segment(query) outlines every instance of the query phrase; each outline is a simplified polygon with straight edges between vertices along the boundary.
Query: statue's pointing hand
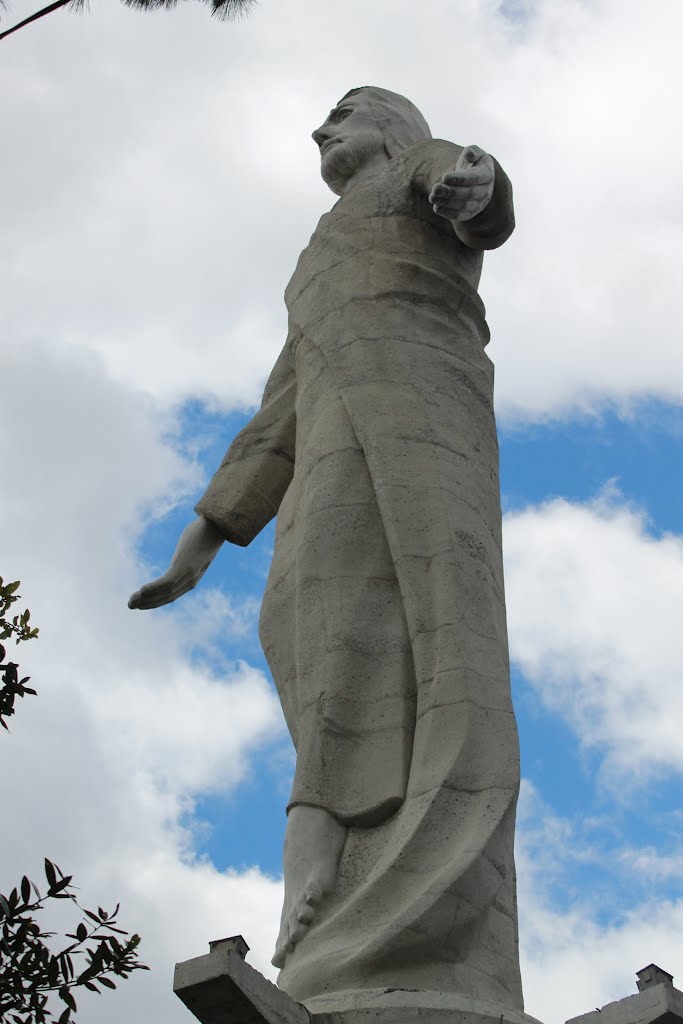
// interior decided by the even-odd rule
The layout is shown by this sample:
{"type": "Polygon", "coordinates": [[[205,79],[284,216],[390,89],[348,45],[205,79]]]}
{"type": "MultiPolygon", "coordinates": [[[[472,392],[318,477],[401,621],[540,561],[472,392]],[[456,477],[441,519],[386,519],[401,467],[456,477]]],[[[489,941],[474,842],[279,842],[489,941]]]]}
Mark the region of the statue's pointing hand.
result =
{"type": "Polygon", "coordinates": [[[195,587],[200,580],[225,539],[211,522],[201,516],[188,525],[182,533],[167,572],[158,579],[143,586],[131,596],[128,602],[129,609],[146,609],[158,607],[172,602],[195,587]]]}
{"type": "Polygon", "coordinates": [[[454,222],[466,221],[476,216],[486,208],[492,197],[495,173],[493,159],[478,146],[472,145],[465,148],[460,155],[454,171],[443,174],[440,180],[434,184],[429,199],[435,213],[454,222]]]}

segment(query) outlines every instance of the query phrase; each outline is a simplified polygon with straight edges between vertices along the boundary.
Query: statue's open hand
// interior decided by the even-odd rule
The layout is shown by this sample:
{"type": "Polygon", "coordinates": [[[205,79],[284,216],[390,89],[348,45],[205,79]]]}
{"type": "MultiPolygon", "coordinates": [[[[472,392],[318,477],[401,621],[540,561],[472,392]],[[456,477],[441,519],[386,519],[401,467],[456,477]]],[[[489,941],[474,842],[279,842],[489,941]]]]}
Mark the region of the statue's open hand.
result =
{"type": "Polygon", "coordinates": [[[195,587],[200,580],[222,544],[224,539],[216,527],[206,519],[200,516],[186,527],[181,535],[170,565],[166,573],[156,580],[144,585],[129,598],[128,607],[132,609],[146,609],[158,607],[172,602],[195,587]]]}
{"type": "Polygon", "coordinates": [[[483,211],[490,201],[493,192],[495,172],[493,159],[478,146],[472,145],[465,148],[460,155],[454,171],[443,174],[440,180],[433,185],[429,198],[435,213],[454,222],[466,221],[476,216],[483,211]]]}

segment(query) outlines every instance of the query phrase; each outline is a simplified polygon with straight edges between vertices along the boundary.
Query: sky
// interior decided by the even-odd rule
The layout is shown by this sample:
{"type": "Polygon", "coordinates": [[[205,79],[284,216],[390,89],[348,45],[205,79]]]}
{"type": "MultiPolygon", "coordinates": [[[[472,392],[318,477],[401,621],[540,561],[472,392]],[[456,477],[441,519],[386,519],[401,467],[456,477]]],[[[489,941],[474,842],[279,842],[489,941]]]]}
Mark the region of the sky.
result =
{"type": "MultiPolygon", "coordinates": [[[[39,880],[46,854],[76,879],[86,906],[121,904],[120,922],[143,937],[141,958],[153,968],[83,1007],[83,1021],[182,1024],[190,1015],[170,990],[174,963],[207,952],[209,940],[241,932],[251,947],[248,961],[268,975],[282,898],[281,849],[294,755],[257,637],[258,612],[273,545],[272,524],[246,550],[225,545],[197,591],[167,609],[135,614],[125,607],[129,593],[165,569],[179,534],[233,436],[251,416],[287,332],[283,290],[319,218],[336,200],[321,181],[311,132],[348,88],[374,83],[408,95],[423,111],[435,136],[481,146],[497,157],[513,180],[518,227],[506,246],[487,255],[481,287],[491,329],[500,445],[506,585],[513,688],[522,746],[522,783],[517,832],[521,958],[527,1013],[553,1024],[635,992],[635,972],[654,960],[683,986],[683,703],[680,610],[683,603],[683,357],[680,325],[683,141],[675,127],[683,81],[681,0],[372,0],[264,0],[239,23],[219,23],[199,4],[180,3],[173,11],[138,13],[112,0],[91,0],[88,13],[57,12],[0,43],[0,340],[0,575],[17,580],[41,637],[16,651],[39,694],[24,701],[1,742],[3,815],[0,890],[11,888],[25,872],[39,880]]],[[[7,27],[38,5],[14,0],[1,21],[7,27]]]]}

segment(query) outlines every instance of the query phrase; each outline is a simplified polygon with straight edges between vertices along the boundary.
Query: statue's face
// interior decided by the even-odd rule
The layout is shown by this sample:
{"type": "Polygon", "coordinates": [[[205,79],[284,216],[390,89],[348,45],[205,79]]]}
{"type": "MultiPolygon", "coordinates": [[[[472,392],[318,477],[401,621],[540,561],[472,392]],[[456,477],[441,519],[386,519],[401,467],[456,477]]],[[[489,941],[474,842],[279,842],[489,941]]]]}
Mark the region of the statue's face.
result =
{"type": "Polygon", "coordinates": [[[324,180],[336,194],[342,194],[347,181],[368,162],[386,154],[384,137],[362,91],[343,100],[332,110],[323,124],[312,133],[312,137],[319,147],[321,156],[321,173],[324,180]]]}

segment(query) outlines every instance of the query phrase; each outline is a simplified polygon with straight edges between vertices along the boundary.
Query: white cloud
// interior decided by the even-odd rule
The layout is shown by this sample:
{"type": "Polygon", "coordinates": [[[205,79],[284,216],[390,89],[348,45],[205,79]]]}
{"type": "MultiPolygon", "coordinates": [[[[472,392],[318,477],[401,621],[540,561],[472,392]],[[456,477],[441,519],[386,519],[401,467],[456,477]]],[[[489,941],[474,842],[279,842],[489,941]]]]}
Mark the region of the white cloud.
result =
{"type": "Polygon", "coordinates": [[[674,879],[678,880],[683,879],[683,850],[668,854],[660,853],[654,846],[647,846],[640,849],[625,849],[620,854],[620,859],[627,868],[643,877],[659,882],[674,879]]]}
{"type": "Polygon", "coordinates": [[[507,416],[541,418],[651,394],[680,403],[683,396],[683,362],[673,326],[679,319],[677,256],[682,242],[677,189],[683,166],[683,147],[672,129],[683,76],[677,45],[683,10],[677,0],[663,0],[656,17],[638,0],[560,0],[522,5],[526,19],[505,18],[494,0],[433,0],[428,10],[384,1],[348,0],[343,17],[315,0],[302,0],[294,6],[263,2],[242,24],[218,24],[203,7],[183,4],[172,12],[138,14],[113,1],[80,18],[58,13],[3,43],[2,92],[14,98],[1,111],[8,158],[0,169],[0,195],[5,197],[2,330],[16,339],[47,336],[101,353],[112,373],[167,400],[197,392],[235,407],[253,403],[285,335],[283,288],[320,213],[334,200],[319,180],[310,130],[347,87],[373,81],[406,92],[422,106],[437,135],[484,144],[499,156],[515,181],[519,228],[509,245],[489,256],[482,289],[492,320],[500,410],[507,416]]]}
{"type": "Polygon", "coordinates": [[[260,603],[254,597],[243,597],[238,600],[216,588],[203,585],[200,589],[189,596],[176,611],[176,620],[182,633],[193,646],[221,657],[221,643],[227,637],[236,640],[251,640],[256,634],[260,603]]]}
{"type": "Polygon", "coordinates": [[[581,742],[605,752],[607,770],[622,780],[641,781],[660,771],[683,771],[683,754],[679,727],[683,714],[683,696],[680,685],[680,609],[683,604],[683,538],[671,535],[655,538],[648,532],[646,516],[609,490],[588,505],[574,504],[560,498],[508,515],[505,520],[506,585],[512,656],[545,705],[562,714],[575,730],[581,742]]]}
{"type": "Polygon", "coordinates": [[[675,283],[682,224],[674,194],[683,163],[683,149],[669,133],[682,72],[674,37],[683,15],[680,5],[666,3],[657,19],[636,2],[563,0],[535,5],[535,17],[517,45],[507,51],[499,74],[507,79],[507,89],[489,97],[500,120],[518,140],[505,145],[516,190],[519,229],[513,243],[490,265],[489,294],[495,329],[500,405],[507,414],[541,417],[573,408],[591,409],[607,400],[619,405],[632,396],[652,394],[680,403],[683,392],[683,362],[672,325],[680,319],[675,283]],[[652,156],[652,173],[642,173],[646,153],[652,156]]]}
{"type": "Polygon", "coordinates": [[[276,697],[261,672],[244,663],[226,666],[221,679],[188,657],[201,638],[184,639],[199,618],[209,652],[225,611],[229,633],[241,633],[254,618],[253,599],[241,606],[214,591],[198,598],[188,612],[143,614],[127,610],[126,597],[140,581],[141,569],[132,551],[143,523],[200,482],[197,467],[177,455],[164,439],[170,422],[151,400],[109,380],[98,358],[76,350],[27,345],[3,356],[3,397],[0,407],[0,434],[4,459],[0,535],[3,549],[0,570],[6,578],[22,578],[21,594],[40,630],[40,638],[11,651],[37,687],[38,696],[24,699],[2,740],[4,825],[0,865],[2,888],[17,881],[25,870],[39,881],[45,854],[75,876],[85,905],[122,903],[121,924],[143,934],[143,959],[155,969],[124,984],[120,994],[95,1004],[98,1021],[141,1020],[160,1014],[166,1020],[185,1020],[187,1012],[171,993],[170,970],[174,961],[204,952],[208,939],[243,931],[254,948],[253,961],[266,970],[276,930],[281,898],[281,883],[254,869],[221,873],[195,856],[192,830],[194,798],[209,792],[229,792],[251,772],[255,753],[282,735],[282,719],[276,697]]]}
{"type": "MultiPolygon", "coordinates": [[[[537,911],[530,929],[523,934],[527,945],[532,934],[537,944],[535,952],[524,955],[522,968],[526,993],[533,993],[527,1000],[527,1012],[549,1024],[557,1024],[574,1016],[589,1012],[607,1003],[636,993],[635,972],[652,962],[674,974],[683,957],[680,922],[683,911],[683,901],[673,902],[654,901],[638,905],[619,923],[605,927],[594,921],[589,912],[558,913],[547,908],[537,911]]],[[[523,896],[528,900],[531,895],[526,891],[523,896]]]]}
{"type": "MultiPolygon", "coordinates": [[[[482,292],[491,313],[500,410],[507,416],[535,419],[651,394],[681,402],[683,367],[677,336],[681,219],[677,212],[683,148],[674,132],[683,71],[677,45],[683,8],[677,0],[662,0],[656,18],[640,0],[529,0],[524,21],[502,18],[495,0],[433,0],[429,8],[380,0],[349,0],[342,13],[318,0],[263,3],[241,24],[220,25],[198,4],[144,16],[109,0],[82,17],[57,13],[0,44],[4,157],[0,163],[3,233],[0,241],[3,446],[0,572],[20,578],[42,638],[19,651],[41,694],[24,702],[0,750],[11,772],[0,866],[2,880],[38,870],[43,852],[76,874],[85,901],[122,902],[122,922],[144,933],[143,957],[156,968],[94,1004],[98,1022],[188,1019],[170,992],[172,962],[204,952],[208,939],[242,931],[254,948],[252,962],[266,971],[281,898],[281,884],[257,871],[220,873],[193,855],[193,796],[232,788],[250,771],[255,752],[282,729],[279,709],[261,674],[246,665],[229,666],[223,679],[189,659],[190,640],[213,659],[217,627],[239,637],[254,623],[254,604],[208,590],[174,614],[130,614],[124,602],[145,571],[133,554],[142,524],[200,485],[198,470],[162,440],[175,429],[171,404],[193,393],[238,408],[253,404],[285,334],[283,287],[319,216],[334,200],[319,180],[310,130],[348,87],[373,81],[404,92],[422,106],[436,135],[484,145],[501,158],[515,184],[519,227],[509,245],[488,257],[482,292]]],[[[680,768],[677,610],[681,603],[681,538],[651,538],[642,515],[615,499],[581,506],[558,500],[507,518],[505,540],[512,653],[547,705],[565,716],[585,743],[606,752],[608,768],[620,779],[680,768]]],[[[542,831],[519,856],[527,1007],[549,1024],[631,991],[634,971],[652,958],[671,970],[682,957],[679,904],[642,899],[606,926],[585,902],[557,911],[553,864],[573,842],[572,858],[598,856],[565,820],[544,812],[542,831]]],[[[625,848],[615,852],[622,870],[678,877],[677,853],[625,848]]],[[[33,10],[33,0],[20,0],[5,21],[33,10]]]]}
{"type": "Polygon", "coordinates": [[[674,975],[683,958],[683,942],[680,925],[683,901],[642,896],[642,866],[634,861],[627,865],[617,846],[602,853],[602,868],[620,877],[622,896],[618,906],[609,905],[600,889],[592,889],[589,880],[578,898],[566,889],[566,869],[576,858],[596,857],[596,851],[586,847],[585,838],[573,823],[550,812],[530,783],[523,783],[518,820],[517,859],[519,890],[521,960],[527,1012],[548,1024],[556,1024],[636,992],[635,972],[653,961],[674,975]],[[558,889],[563,898],[558,901],[558,889]]]}

